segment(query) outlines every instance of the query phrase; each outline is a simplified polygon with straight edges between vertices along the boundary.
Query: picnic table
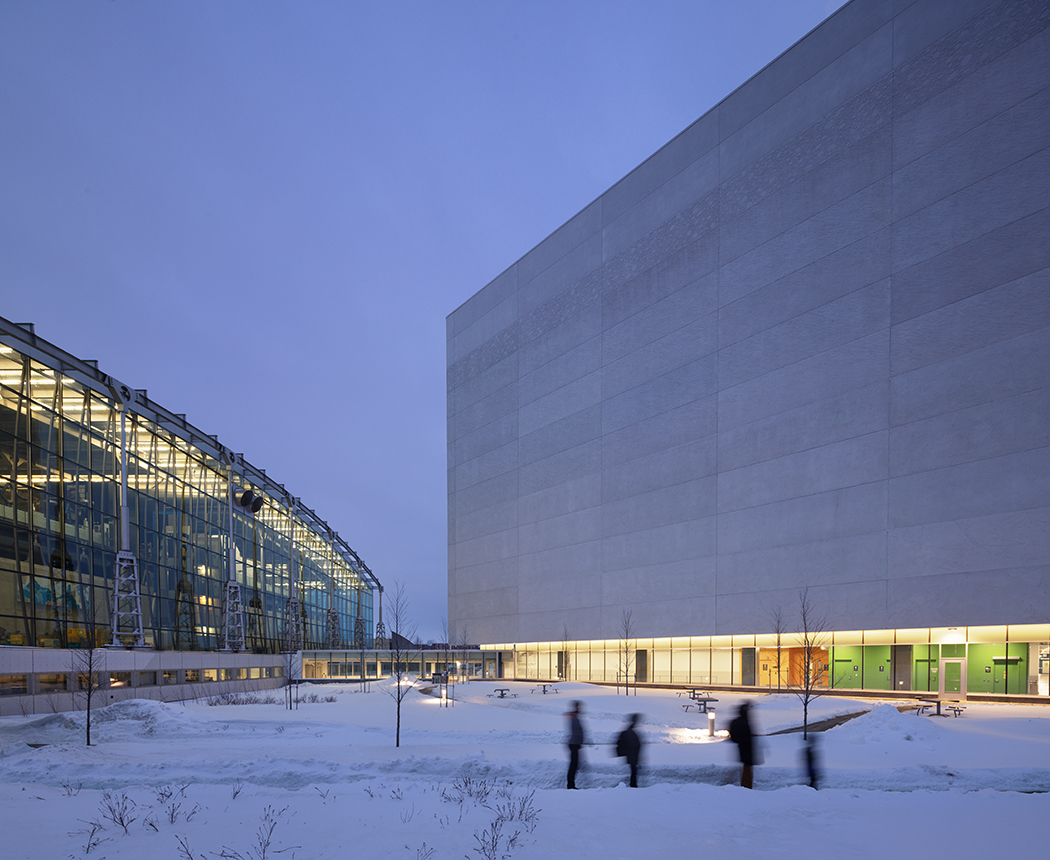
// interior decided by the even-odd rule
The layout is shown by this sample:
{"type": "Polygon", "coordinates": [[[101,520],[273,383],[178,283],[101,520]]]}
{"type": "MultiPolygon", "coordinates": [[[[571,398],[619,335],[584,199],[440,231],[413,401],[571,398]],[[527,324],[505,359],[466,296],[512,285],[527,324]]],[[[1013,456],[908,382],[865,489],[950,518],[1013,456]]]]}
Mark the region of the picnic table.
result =
{"type": "Polygon", "coordinates": [[[958,701],[947,701],[939,699],[929,699],[924,701],[916,710],[917,715],[927,714],[931,708],[935,708],[934,712],[929,714],[932,716],[942,716],[946,717],[948,713],[942,713],[942,707],[947,710],[953,712],[954,716],[958,717],[965,708],[965,705],[958,701]]]}
{"type": "Polygon", "coordinates": [[[496,697],[503,699],[508,697],[517,697],[517,693],[511,693],[509,688],[496,688],[492,693],[488,694],[491,697],[496,697]]]}
{"type": "Polygon", "coordinates": [[[707,692],[701,689],[694,689],[687,690],[691,701],[682,705],[687,712],[691,707],[695,706],[698,712],[707,713],[709,707],[719,700],[714,698],[707,692]]]}
{"type": "Polygon", "coordinates": [[[533,694],[537,689],[541,690],[543,694],[547,694],[549,692],[553,693],[557,693],[558,691],[554,683],[539,683],[536,688],[531,691],[533,694]]]}

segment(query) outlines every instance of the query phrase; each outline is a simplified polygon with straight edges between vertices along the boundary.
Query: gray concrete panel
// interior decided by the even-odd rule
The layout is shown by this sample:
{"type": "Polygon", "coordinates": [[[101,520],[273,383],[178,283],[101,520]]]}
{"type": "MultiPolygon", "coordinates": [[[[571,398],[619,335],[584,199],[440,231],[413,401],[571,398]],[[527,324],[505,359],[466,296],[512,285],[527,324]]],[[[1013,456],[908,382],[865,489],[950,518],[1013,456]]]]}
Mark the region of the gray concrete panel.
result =
{"type": "MultiPolygon", "coordinates": [[[[666,449],[650,455],[633,459],[621,465],[602,470],[602,502],[607,506],[618,500],[636,498],[640,500],[651,491],[715,475],[717,459],[716,437],[711,436],[690,442],[682,446],[666,449]]],[[[664,511],[669,516],[673,516],[672,511],[664,511]]]]}
{"type": "Polygon", "coordinates": [[[715,317],[712,309],[717,280],[714,276],[709,276],[683,288],[635,314],[623,322],[604,331],[601,344],[602,364],[607,365],[698,320],[706,320],[706,326],[695,327],[698,338],[683,351],[683,356],[696,357],[713,351],[717,347],[715,317]]]}
{"type": "Polygon", "coordinates": [[[458,385],[455,389],[455,405],[456,411],[462,410],[518,381],[518,366],[516,354],[511,354],[458,385]]]}
{"type": "Polygon", "coordinates": [[[953,194],[893,224],[893,254],[895,270],[907,268],[1025,216],[1045,210],[1050,196],[1050,147],[953,194]]]}
{"type": "Polygon", "coordinates": [[[527,625],[529,630],[535,633],[535,641],[573,641],[573,630],[584,629],[599,629],[601,622],[601,609],[597,607],[582,607],[571,609],[564,609],[554,606],[547,606],[546,611],[524,614],[520,617],[522,625],[527,625]]]}
{"type": "Polygon", "coordinates": [[[510,500],[499,504],[483,507],[468,514],[457,516],[453,521],[453,537],[456,543],[469,541],[480,537],[510,530],[518,526],[517,500],[510,500]]]}
{"type": "Polygon", "coordinates": [[[649,233],[629,247],[614,254],[605,254],[606,263],[602,272],[602,280],[604,287],[614,286],[632,279],[642,272],[655,266],[713,231],[717,227],[719,216],[719,195],[717,191],[712,192],[668,219],[660,228],[649,233]]]}
{"type": "MultiPolygon", "coordinates": [[[[668,334],[633,351],[607,364],[602,368],[601,381],[602,396],[607,399],[630,390],[683,366],[696,358],[714,352],[717,347],[716,314],[711,314],[691,323],[686,316],[681,327],[673,330],[668,334]]],[[[651,335],[653,328],[671,327],[674,317],[665,317],[645,327],[645,336],[651,335]]]]}
{"type": "Polygon", "coordinates": [[[806,586],[818,586],[841,583],[846,575],[853,581],[878,581],[887,578],[887,539],[884,531],[811,542],[769,547],[729,554],[722,553],[718,559],[718,591],[725,594],[774,591],[787,588],[793,595],[806,586]]]}
{"type": "MultiPolygon", "coordinates": [[[[889,577],[895,579],[916,579],[929,575],[1034,568],[1044,563],[1050,549],[1050,507],[1036,508],[894,529],[889,532],[889,577]]],[[[974,594],[974,599],[979,601],[982,595],[974,594]]]]}
{"type": "Polygon", "coordinates": [[[518,440],[518,430],[517,413],[513,412],[502,416],[470,433],[456,439],[451,454],[452,458],[451,467],[460,464],[467,460],[504,446],[518,440]]]}
{"type": "MultiPolygon", "coordinates": [[[[550,591],[555,588],[558,594],[557,605],[560,610],[578,610],[598,607],[601,577],[597,574],[585,575],[575,575],[568,572],[551,579],[546,579],[535,583],[532,588],[524,584],[519,590],[519,606],[523,616],[532,613],[546,615],[551,609],[550,591]]],[[[550,630],[550,635],[561,636],[561,630],[556,627],[550,630]]]]}
{"type": "Polygon", "coordinates": [[[473,433],[488,424],[512,413],[517,410],[517,384],[513,383],[497,391],[474,404],[457,411],[452,420],[452,425],[457,438],[473,433]]]}
{"type": "Polygon", "coordinates": [[[917,0],[907,4],[899,11],[894,32],[894,62],[899,64],[912,59],[926,48],[993,4],[996,0],[917,0]]]}
{"type": "Polygon", "coordinates": [[[1050,209],[1045,209],[992,231],[916,265],[894,273],[892,283],[892,319],[895,324],[943,307],[989,289],[1050,267],[1050,244],[1042,240],[1050,234],[1050,209]]]}
{"type": "Polygon", "coordinates": [[[891,185],[888,179],[881,180],[746,253],[721,268],[720,305],[726,305],[835,251],[876,232],[888,223],[891,198],[891,185]]]}
{"type": "Polygon", "coordinates": [[[672,410],[685,404],[712,394],[716,391],[716,377],[717,369],[715,355],[708,355],[628,391],[604,401],[602,421],[603,433],[610,433],[661,412],[672,410]]]}
{"type": "MultiPolygon", "coordinates": [[[[549,593],[542,594],[552,588],[560,588],[562,582],[577,578],[597,577],[600,572],[601,553],[599,540],[583,543],[576,543],[544,551],[523,554],[519,560],[519,586],[521,590],[535,593],[537,599],[544,599],[547,607],[551,605],[549,593]]],[[[579,605],[597,605],[599,589],[596,581],[589,593],[580,595],[579,605]]]]}
{"type": "Polygon", "coordinates": [[[722,432],[718,439],[719,471],[724,473],[749,465],[880,431],[888,427],[889,384],[886,380],[854,389],[796,407],[739,427],[722,432]]]}
{"type": "Polygon", "coordinates": [[[901,116],[956,83],[968,77],[1050,26],[1050,10],[1044,0],[1005,0],[970,18],[914,56],[898,65],[894,73],[894,116],[901,116]]]}
{"type": "Polygon", "coordinates": [[[1050,140],[1050,88],[1047,88],[936,149],[898,169],[894,176],[893,218],[900,219],[953,194],[1010,166],[1047,147],[1050,140]]]}
{"type": "Polygon", "coordinates": [[[885,482],[878,482],[720,514],[718,518],[718,548],[721,555],[736,553],[762,548],[813,542],[885,530],[887,526],[887,488],[885,482]]]}
{"type": "Polygon", "coordinates": [[[555,392],[560,389],[577,381],[579,377],[601,369],[601,342],[599,338],[593,338],[560,355],[530,372],[521,374],[519,388],[519,405],[523,407],[555,392]]]}
{"type": "Polygon", "coordinates": [[[725,220],[733,218],[778,190],[787,187],[818,167],[839,157],[841,153],[890,124],[892,112],[892,79],[888,76],[879,80],[803,130],[722,183],[719,189],[721,218],[725,220]]]}
{"type": "Polygon", "coordinates": [[[707,517],[713,517],[716,513],[716,480],[712,475],[698,479],[662,486],[647,492],[643,491],[602,505],[601,533],[604,538],[650,530],[664,524],[682,522],[707,517]]]}
{"type": "Polygon", "coordinates": [[[604,468],[612,468],[618,465],[655,452],[687,444],[695,439],[702,439],[717,432],[717,399],[712,396],[688,402],[677,408],[651,416],[617,431],[606,433],[602,438],[602,463],[604,468]]]}
{"type": "Polygon", "coordinates": [[[586,509],[599,506],[601,502],[601,477],[599,472],[560,483],[532,493],[520,496],[518,500],[518,521],[521,525],[586,509]]]}
{"type": "Polygon", "coordinates": [[[481,482],[517,469],[518,461],[517,439],[508,444],[481,454],[465,461],[455,468],[455,488],[457,492],[461,491],[481,482]]]}
{"type": "MultiPolygon", "coordinates": [[[[817,614],[826,617],[827,630],[842,630],[848,619],[860,629],[883,629],[887,627],[887,584],[881,580],[868,582],[852,582],[833,585],[810,587],[809,592],[810,605],[817,614]]],[[[717,634],[735,633],[741,630],[771,632],[770,610],[776,606],[782,606],[788,627],[797,626],[798,600],[797,590],[777,589],[772,591],[744,594],[720,595],[717,599],[717,634]]]]}
{"type": "Polygon", "coordinates": [[[995,117],[1004,110],[1035,95],[1046,87],[1045,76],[1046,59],[1050,46],[1050,32],[1044,31],[1021,43],[1000,57],[977,70],[973,74],[895,118],[894,123],[893,156],[894,167],[901,168],[995,117]]]}
{"type": "Polygon", "coordinates": [[[602,330],[609,330],[674,294],[698,281],[706,285],[704,291],[696,295],[695,300],[711,310],[717,306],[717,280],[713,278],[718,262],[718,247],[714,234],[709,234],[685,246],[629,281],[609,284],[602,290],[602,330]]]}
{"type": "Polygon", "coordinates": [[[518,466],[524,466],[585,443],[600,439],[601,431],[601,404],[594,404],[564,418],[550,423],[535,431],[520,437],[518,466]]]}
{"type": "Polygon", "coordinates": [[[599,540],[601,527],[601,510],[596,506],[522,524],[519,530],[519,550],[522,555],[533,554],[576,544],[599,540]]]}
{"type": "Polygon", "coordinates": [[[456,517],[468,514],[490,505],[496,505],[517,498],[518,492],[518,473],[510,472],[492,478],[463,490],[455,492],[449,503],[450,516],[456,517]]]}
{"type": "Polygon", "coordinates": [[[519,354],[519,372],[524,375],[534,372],[585,344],[590,340],[600,336],[600,313],[596,302],[592,307],[587,309],[570,324],[545,333],[534,339],[522,344],[519,354]]]}
{"type": "Polygon", "coordinates": [[[1033,476],[1050,476],[1050,448],[1041,448],[892,478],[889,483],[889,522],[891,529],[963,519],[1005,512],[1045,507],[1047,500],[1047,486],[1045,481],[1033,480],[1033,476]]]}
{"type": "Polygon", "coordinates": [[[992,625],[1045,623],[1045,607],[1050,599],[1050,564],[1035,567],[966,573],[932,575],[892,581],[888,586],[888,601],[890,608],[885,627],[992,625]]]}
{"type": "Polygon", "coordinates": [[[1027,334],[891,378],[890,426],[906,424],[929,417],[998,400],[1028,391],[1050,388],[1050,363],[1045,360],[1050,353],[1050,328],[1027,334]]]}
{"type": "Polygon", "coordinates": [[[572,379],[550,393],[527,403],[522,403],[519,408],[519,432],[524,435],[529,434],[546,426],[576,413],[582,409],[599,403],[601,399],[601,372],[597,369],[579,378],[572,379]]]}
{"type": "Polygon", "coordinates": [[[825,492],[835,489],[866,484],[884,480],[888,473],[888,431],[880,431],[733,470],[718,473],[718,509],[720,513],[749,508],[825,492]]]}
{"type": "Polygon", "coordinates": [[[715,540],[715,517],[707,517],[633,532],[628,535],[620,535],[604,538],[601,542],[601,570],[613,571],[655,564],[714,556],[716,551],[715,540]]]}
{"type": "Polygon", "coordinates": [[[900,374],[941,361],[1050,326],[1050,268],[953,303],[895,326],[893,330],[890,358],[892,374],[900,374]]]}
{"type": "MultiPolygon", "coordinates": [[[[701,597],[713,597],[716,593],[716,580],[715,565],[713,557],[648,565],[603,574],[601,584],[601,605],[614,608],[620,606],[630,609],[633,605],[639,607],[639,613],[644,612],[644,606],[659,602],[673,602],[701,597]]],[[[650,635],[668,635],[661,632],[650,635]]]]}
{"type": "Polygon", "coordinates": [[[468,540],[457,542],[457,563],[462,568],[486,564],[495,561],[512,560],[517,554],[517,529],[509,529],[505,531],[496,532],[468,540]]]}
{"type": "Polygon", "coordinates": [[[849,343],[889,327],[890,321],[890,280],[886,279],[840,298],[722,349],[719,353],[719,385],[725,387],[736,385],[841,345],[849,343]]]}
{"type": "Polygon", "coordinates": [[[886,124],[877,129],[874,133],[850,145],[788,184],[782,186],[734,217],[725,217],[720,234],[720,257],[723,262],[728,262],[770,240],[889,175],[891,171],[891,128],[886,124]]]}
{"type": "Polygon", "coordinates": [[[601,440],[594,440],[557,453],[547,458],[524,465],[518,470],[519,490],[522,495],[527,495],[561,483],[588,475],[599,471],[601,462],[601,440]]]}
{"type": "Polygon", "coordinates": [[[724,431],[784,412],[852,390],[885,381],[888,375],[889,347],[889,329],[855,340],[735,386],[721,389],[718,394],[718,412],[719,430],[724,431]]]}
{"type": "Polygon", "coordinates": [[[785,322],[870,284],[888,277],[890,273],[890,231],[887,227],[829,254],[802,268],[719,309],[719,345],[725,347],[780,323],[785,322]]]}

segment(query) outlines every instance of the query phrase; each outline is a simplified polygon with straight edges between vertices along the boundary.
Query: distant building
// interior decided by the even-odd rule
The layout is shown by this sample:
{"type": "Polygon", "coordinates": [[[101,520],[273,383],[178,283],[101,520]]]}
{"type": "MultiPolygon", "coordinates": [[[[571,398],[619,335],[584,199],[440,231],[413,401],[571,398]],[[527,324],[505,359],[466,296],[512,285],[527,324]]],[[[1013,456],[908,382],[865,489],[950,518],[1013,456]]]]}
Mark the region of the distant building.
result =
{"type": "Polygon", "coordinates": [[[449,622],[486,648],[501,649],[504,671],[527,677],[768,686],[798,678],[804,667],[797,642],[799,590],[828,621],[817,667],[837,688],[1049,695],[1050,667],[1050,6],[1044,0],[852,0],[448,316],[449,622]]]}
{"type": "Polygon", "coordinates": [[[278,685],[286,667],[282,651],[310,648],[373,647],[373,590],[380,587],[377,579],[347,542],[281,485],[215,439],[149,399],[145,390],[134,390],[37,336],[33,328],[0,319],[0,647],[0,709],[9,714],[17,699],[50,696],[56,708],[68,709],[77,681],[72,656],[93,646],[119,646],[107,654],[107,685],[113,697],[180,698],[207,692],[209,680],[245,687],[278,685]]]}

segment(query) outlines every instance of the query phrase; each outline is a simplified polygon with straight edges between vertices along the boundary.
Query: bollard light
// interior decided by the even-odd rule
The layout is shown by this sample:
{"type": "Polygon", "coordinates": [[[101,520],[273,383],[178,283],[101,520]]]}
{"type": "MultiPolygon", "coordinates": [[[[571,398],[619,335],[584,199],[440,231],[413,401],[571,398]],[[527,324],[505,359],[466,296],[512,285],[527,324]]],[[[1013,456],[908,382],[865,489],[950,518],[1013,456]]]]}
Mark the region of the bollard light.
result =
{"type": "Polygon", "coordinates": [[[708,723],[709,737],[714,737],[715,731],[715,714],[712,710],[707,712],[708,719],[708,723]]]}

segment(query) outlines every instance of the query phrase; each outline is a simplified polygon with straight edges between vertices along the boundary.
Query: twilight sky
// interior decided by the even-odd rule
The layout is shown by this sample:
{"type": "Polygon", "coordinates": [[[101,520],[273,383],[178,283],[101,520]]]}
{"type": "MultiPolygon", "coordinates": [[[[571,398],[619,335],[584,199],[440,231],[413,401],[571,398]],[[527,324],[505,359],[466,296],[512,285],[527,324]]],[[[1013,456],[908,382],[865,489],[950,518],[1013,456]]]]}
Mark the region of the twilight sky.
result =
{"type": "Polygon", "coordinates": [[[388,588],[402,580],[421,639],[441,640],[446,608],[445,316],[839,7],[839,0],[568,0],[367,2],[0,0],[0,317],[36,324],[39,335],[138,389],[258,465],[337,529],[388,588]]]}

